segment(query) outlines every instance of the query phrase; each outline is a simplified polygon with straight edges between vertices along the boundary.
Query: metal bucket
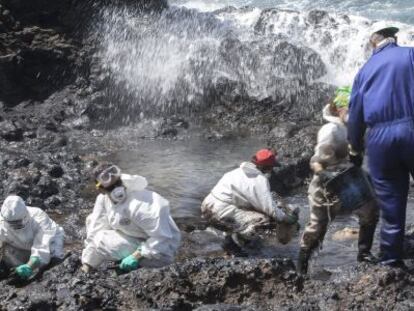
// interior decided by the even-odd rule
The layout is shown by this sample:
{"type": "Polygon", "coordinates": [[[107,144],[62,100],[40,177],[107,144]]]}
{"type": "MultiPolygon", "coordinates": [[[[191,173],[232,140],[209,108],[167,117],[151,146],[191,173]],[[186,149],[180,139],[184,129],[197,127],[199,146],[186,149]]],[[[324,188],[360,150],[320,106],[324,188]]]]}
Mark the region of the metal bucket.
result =
{"type": "Polygon", "coordinates": [[[375,198],[375,194],[368,176],[360,167],[353,166],[340,173],[326,183],[326,188],[329,193],[337,197],[341,203],[341,213],[349,213],[357,209],[370,202],[375,198]]]}

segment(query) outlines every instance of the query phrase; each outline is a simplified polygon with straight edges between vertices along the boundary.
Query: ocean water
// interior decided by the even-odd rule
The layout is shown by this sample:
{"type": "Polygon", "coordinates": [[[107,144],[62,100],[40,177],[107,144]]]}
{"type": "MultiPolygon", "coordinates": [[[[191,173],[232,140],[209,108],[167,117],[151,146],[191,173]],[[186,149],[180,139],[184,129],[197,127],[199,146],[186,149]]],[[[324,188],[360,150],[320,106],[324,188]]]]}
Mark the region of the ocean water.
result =
{"type": "Polygon", "coordinates": [[[302,11],[316,9],[323,9],[332,12],[349,14],[362,16],[373,20],[396,21],[405,23],[414,24],[414,0],[381,0],[377,1],[367,0],[280,0],[170,0],[169,3],[173,5],[180,5],[204,11],[213,11],[228,6],[240,7],[249,6],[253,6],[261,9],[272,8],[277,8],[290,9],[302,11]]]}
{"type": "Polygon", "coordinates": [[[138,106],[145,112],[164,111],[168,114],[177,111],[196,111],[208,103],[205,90],[224,80],[242,84],[250,96],[260,99],[268,98],[274,94],[273,77],[290,78],[293,71],[308,74],[307,64],[293,59],[276,60],[273,52],[279,43],[288,42],[293,45],[316,53],[326,68],[326,74],[314,80],[311,74],[308,82],[323,82],[339,86],[352,84],[355,75],[372,53],[368,41],[370,34],[376,30],[392,25],[400,28],[399,45],[414,46],[414,0],[357,1],[353,0],[300,0],[296,1],[280,0],[276,1],[260,0],[169,0],[170,7],[158,17],[139,18],[133,11],[111,9],[105,10],[99,31],[102,35],[102,45],[97,54],[102,61],[102,66],[111,72],[111,76],[128,94],[121,93],[114,103],[114,110],[117,114],[120,103],[132,111],[138,106]],[[238,60],[236,65],[223,50],[230,42],[238,42],[243,49],[232,53],[231,57],[238,60]],[[328,14],[311,12],[315,10],[326,10],[328,14]]]}

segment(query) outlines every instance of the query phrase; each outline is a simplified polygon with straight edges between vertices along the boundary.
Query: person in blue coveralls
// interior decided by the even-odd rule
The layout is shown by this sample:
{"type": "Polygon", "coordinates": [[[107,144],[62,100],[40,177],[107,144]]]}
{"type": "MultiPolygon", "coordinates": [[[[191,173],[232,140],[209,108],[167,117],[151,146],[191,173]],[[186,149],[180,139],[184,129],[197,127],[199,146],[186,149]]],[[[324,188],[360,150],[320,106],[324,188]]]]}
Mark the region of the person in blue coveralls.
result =
{"type": "Polygon", "coordinates": [[[405,267],[402,257],[405,228],[407,198],[409,186],[409,174],[414,175],[414,48],[398,46],[396,34],[400,30],[394,27],[390,27],[374,32],[370,38],[370,42],[374,49],[372,56],[360,70],[355,79],[350,100],[348,126],[348,137],[350,145],[350,160],[356,165],[362,166],[364,148],[368,157],[368,165],[380,206],[382,220],[380,250],[380,259],[382,264],[398,267],[405,267]]]}

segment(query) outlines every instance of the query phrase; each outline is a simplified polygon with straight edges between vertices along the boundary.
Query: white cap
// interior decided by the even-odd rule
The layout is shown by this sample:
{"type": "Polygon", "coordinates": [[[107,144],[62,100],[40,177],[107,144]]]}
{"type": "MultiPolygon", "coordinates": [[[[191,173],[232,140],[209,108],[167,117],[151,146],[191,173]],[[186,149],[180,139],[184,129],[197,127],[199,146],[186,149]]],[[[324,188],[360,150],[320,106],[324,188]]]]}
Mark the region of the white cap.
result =
{"type": "Polygon", "coordinates": [[[21,197],[14,195],[9,195],[5,200],[1,208],[1,214],[5,221],[16,221],[23,220],[28,215],[28,211],[26,206],[25,203],[21,197]]]}

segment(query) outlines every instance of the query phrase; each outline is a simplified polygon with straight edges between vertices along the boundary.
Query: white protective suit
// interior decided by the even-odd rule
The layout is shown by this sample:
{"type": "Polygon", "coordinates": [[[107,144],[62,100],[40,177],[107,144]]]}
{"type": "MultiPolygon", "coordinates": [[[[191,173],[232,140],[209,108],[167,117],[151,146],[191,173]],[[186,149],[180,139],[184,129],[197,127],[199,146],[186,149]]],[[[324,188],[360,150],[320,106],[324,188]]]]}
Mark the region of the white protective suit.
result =
{"type": "Polygon", "coordinates": [[[140,260],[140,267],[160,267],[173,262],[181,240],[181,234],[170,214],[169,202],[155,192],[145,190],[147,183],[145,178],[135,175],[122,174],[121,179],[126,187],[127,197],[125,201],[115,205],[107,195],[101,194],[97,197],[93,211],[87,218],[86,222],[87,236],[81,262],[95,268],[105,261],[110,260],[114,261],[121,260],[134,252],[139,248],[141,254],[144,258],[140,260]]]}
{"type": "MultiPolygon", "coordinates": [[[[34,207],[26,207],[28,214],[27,222],[24,228],[20,229],[11,229],[1,215],[0,218],[0,240],[2,245],[3,259],[8,265],[15,266],[25,263],[29,260],[30,256],[38,256],[42,265],[47,265],[52,257],[63,259],[64,255],[63,247],[64,245],[64,230],[58,225],[41,209],[34,207]]],[[[5,202],[14,203],[21,200],[20,204],[24,204],[23,200],[19,197],[15,196],[9,196],[5,202]]]]}
{"type": "Polygon", "coordinates": [[[250,162],[243,162],[238,168],[225,174],[204,200],[201,207],[203,217],[222,224],[225,230],[227,231],[226,227],[234,228],[238,232],[247,234],[254,233],[254,228],[265,224],[272,220],[283,221],[287,215],[278,206],[271,193],[268,179],[261,171],[257,169],[256,165],[250,162]]]}
{"type": "Polygon", "coordinates": [[[311,163],[316,162],[320,163],[326,168],[347,162],[348,152],[347,130],[346,126],[340,118],[331,114],[329,104],[323,108],[323,118],[330,123],[328,123],[322,126],[318,132],[317,139],[317,143],[314,155],[311,160],[311,163]]]}

